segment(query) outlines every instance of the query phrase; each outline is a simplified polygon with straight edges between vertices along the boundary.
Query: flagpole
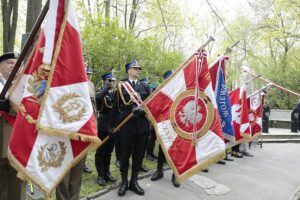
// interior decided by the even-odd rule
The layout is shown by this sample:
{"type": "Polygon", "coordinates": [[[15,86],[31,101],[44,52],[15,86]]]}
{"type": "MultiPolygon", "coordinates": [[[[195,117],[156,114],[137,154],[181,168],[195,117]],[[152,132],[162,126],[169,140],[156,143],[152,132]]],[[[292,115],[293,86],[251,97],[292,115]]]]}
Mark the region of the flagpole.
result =
{"type": "Polygon", "coordinates": [[[266,85],[265,86],[258,90],[257,90],[248,96],[246,97],[249,98],[253,96],[263,90],[268,89],[270,89],[268,88],[274,84],[270,83],[266,85]]]}
{"type": "Polygon", "coordinates": [[[224,55],[226,55],[232,52],[232,49],[241,41],[238,41],[230,47],[226,48],[224,55]]]}
{"type": "MultiPolygon", "coordinates": [[[[285,88],[270,81],[260,77],[257,78],[263,82],[268,83],[270,83],[275,87],[279,89],[292,94],[296,96],[300,97],[300,94],[285,88]]],[[[256,75],[250,72],[244,71],[247,73],[251,75],[252,76],[256,76],[256,75]]]]}
{"type": "Polygon", "coordinates": [[[39,31],[41,25],[48,11],[49,7],[49,0],[48,0],[45,5],[30,34],[20,54],[19,58],[18,58],[14,67],[8,79],[5,84],[3,89],[1,92],[0,96],[0,100],[5,98],[7,92],[20,68],[22,63],[25,58],[35,39],[36,35],[39,31]]]}
{"type": "MultiPolygon", "coordinates": [[[[133,117],[133,113],[130,113],[122,122],[117,125],[117,127],[113,128],[112,134],[116,134],[117,131],[133,117]]],[[[211,36],[209,36],[209,38],[207,40],[196,52],[198,52],[205,48],[210,42],[215,41],[215,39],[211,36]]],[[[109,140],[109,136],[106,136],[102,141],[99,147],[97,148],[99,148],[109,140]]],[[[180,66],[186,65],[184,64],[188,62],[188,61],[194,57],[194,53],[193,55],[191,55],[189,59],[182,65],[180,66]]],[[[150,95],[146,100],[145,98],[144,103],[148,101],[151,97],[153,95],[150,95]]]]}

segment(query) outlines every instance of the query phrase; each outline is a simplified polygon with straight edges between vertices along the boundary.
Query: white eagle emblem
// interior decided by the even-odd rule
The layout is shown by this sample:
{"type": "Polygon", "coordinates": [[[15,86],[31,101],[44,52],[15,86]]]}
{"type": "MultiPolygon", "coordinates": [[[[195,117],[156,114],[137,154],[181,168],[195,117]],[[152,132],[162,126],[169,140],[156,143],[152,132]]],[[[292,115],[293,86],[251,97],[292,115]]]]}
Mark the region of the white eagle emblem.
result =
{"type": "MultiPolygon", "coordinates": [[[[182,110],[182,111],[179,112],[180,120],[186,127],[189,127],[189,124],[194,124],[195,110],[195,101],[193,100],[185,104],[182,110]]],[[[203,116],[200,112],[201,107],[199,106],[198,105],[196,119],[196,124],[200,122],[203,116]]]]}
{"type": "Polygon", "coordinates": [[[240,124],[241,120],[241,105],[237,104],[234,104],[232,107],[232,120],[236,122],[238,124],[240,124]]]}

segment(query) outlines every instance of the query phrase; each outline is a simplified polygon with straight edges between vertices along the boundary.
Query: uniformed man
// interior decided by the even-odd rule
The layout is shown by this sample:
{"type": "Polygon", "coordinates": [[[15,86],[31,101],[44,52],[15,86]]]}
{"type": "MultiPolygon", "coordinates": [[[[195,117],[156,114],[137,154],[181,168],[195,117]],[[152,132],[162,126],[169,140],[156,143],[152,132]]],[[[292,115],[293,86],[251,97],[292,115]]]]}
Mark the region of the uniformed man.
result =
{"type": "MultiPolygon", "coordinates": [[[[116,79],[111,72],[102,75],[103,87],[96,94],[96,102],[98,114],[98,137],[102,140],[109,135],[109,118],[113,103],[113,101],[116,85],[116,79]]],[[[107,181],[116,181],[116,178],[113,177],[110,172],[111,153],[112,153],[115,143],[114,137],[110,136],[109,140],[99,148],[96,150],[95,159],[95,163],[98,175],[97,183],[102,186],[106,185],[107,181]]]]}
{"type": "MultiPolygon", "coordinates": [[[[5,115],[15,115],[15,112],[11,108],[10,104],[8,100],[0,100],[0,109],[1,113],[0,120],[0,200],[20,200],[26,198],[25,187],[25,183],[16,177],[17,173],[12,167],[9,163],[7,157],[8,145],[11,133],[12,133],[12,127],[9,122],[5,119],[5,115]]],[[[1,92],[16,62],[18,55],[14,53],[7,53],[0,56],[0,90],[1,92]]]]}
{"type": "MultiPolygon", "coordinates": [[[[163,165],[166,160],[165,156],[160,145],[159,146],[158,158],[157,163],[157,169],[156,171],[151,178],[151,181],[156,181],[162,178],[163,178],[164,174],[163,173],[163,165]]],[[[180,187],[180,183],[176,180],[174,173],[172,175],[172,182],[175,188],[176,187],[180,187]]],[[[174,73],[174,71],[172,70],[168,70],[163,74],[163,78],[166,79],[174,73]]]]}
{"type": "Polygon", "coordinates": [[[298,104],[297,102],[296,108],[298,112],[298,129],[300,132],[300,97],[298,100],[298,104]]]}
{"type": "MultiPolygon", "coordinates": [[[[111,115],[111,122],[110,120],[111,127],[114,127],[121,121],[125,118],[132,112],[134,113],[134,117],[131,118],[120,130],[121,158],[121,165],[120,169],[121,173],[122,181],[121,185],[118,191],[118,195],[121,196],[125,195],[125,194],[128,189],[134,192],[139,195],[144,195],[144,191],[139,185],[137,181],[138,177],[138,173],[140,169],[144,155],[144,151],[147,137],[147,133],[149,132],[149,122],[145,115],[143,109],[135,103],[131,98],[130,93],[123,87],[122,83],[119,83],[111,115]],[[132,167],[131,180],[128,186],[128,177],[129,159],[132,154],[132,167]],[[118,120],[118,116],[119,114],[120,120],[118,120]]],[[[141,71],[141,67],[136,60],[126,64],[125,68],[129,78],[121,82],[128,82],[139,96],[144,101],[150,94],[150,89],[148,85],[142,84],[138,81],[139,75],[141,71]]]]}

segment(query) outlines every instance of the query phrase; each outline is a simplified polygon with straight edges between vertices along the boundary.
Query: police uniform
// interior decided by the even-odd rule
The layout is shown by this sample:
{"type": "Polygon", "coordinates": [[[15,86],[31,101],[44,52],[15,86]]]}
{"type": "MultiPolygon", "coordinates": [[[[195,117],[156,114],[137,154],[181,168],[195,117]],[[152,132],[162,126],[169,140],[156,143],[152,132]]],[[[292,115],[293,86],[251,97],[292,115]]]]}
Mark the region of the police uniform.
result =
{"type": "MultiPolygon", "coordinates": [[[[0,200],[18,200],[25,199],[26,194],[25,193],[25,182],[21,181],[20,179],[16,177],[17,173],[15,169],[11,166],[8,160],[7,155],[9,140],[12,132],[12,128],[1,113],[0,120],[0,200]]],[[[0,109],[2,112],[6,111],[10,115],[15,115],[16,113],[11,110],[8,100],[0,103],[0,109]]],[[[13,53],[6,53],[0,57],[0,63],[7,59],[14,59],[18,56],[13,53]]],[[[0,73],[0,83],[1,87],[0,92],[5,84],[6,80],[5,80],[0,73]]]]}
{"type": "MultiPolygon", "coordinates": [[[[144,155],[145,146],[147,137],[147,133],[149,132],[149,122],[144,112],[135,112],[137,106],[131,99],[129,94],[122,85],[120,82],[118,86],[116,95],[111,114],[111,119],[110,121],[111,127],[114,127],[124,119],[132,112],[135,111],[134,117],[132,117],[120,130],[121,158],[121,165],[120,169],[122,178],[122,182],[118,192],[118,196],[123,196],[128,188],[138,194],[140,195],[144,195],[144,190],[137,184],[138,173],[141,166],[144,155]],[[132,154],[132,168],[131,179],[128,187],[128,180],[127,180],[129,164],[129,159],[132,154]]],[[[143,84],[138,81],[132,82],[129,80],[123,80],[130,83],[132,87],[140,96],[143,101],[150,95],[150,89],[148,85],[143,84]]],[[[133,67],[140,68],[136,60],[132,62],[125,65],[126,71],[133,67]]]]}
{"type": "MultiPolygon", "coordinates": [[[[157,162],[157,169],[156,171],[151,178],[151,181],[156,181],[162,178],[163,178],[163,165],[166,160],[165,156],[161,147],[161,145],[159,145],[158,157],[157,162]]],[[[168,70],[163,74],[163,78],[166,79],[171,76],[174,72],[173,70],[168,70]]],[[[180,185],[177,181],[173,172],[172,177],[172,182],[175,187],[180,187],[180,185]]]]}
{"type": "MultiPolygon", "coordinates": [[[[98,113],[98,137],[102,140],[108,136],[110,131],[109,124],[109,119],[110,113],[112,109],[114,95],[115,91],[110,86],[106,84],[101,90],[96,93],[96,101],[98,113]]],[[[106,185],[106,181],[116,181],[116,179],[110,175],[110,170],[111,154],[113,150],[115,142],[114,138],[111,137],[106,143],[96,150],[95,159],[95,164],[98,174],[98,178],[97,183],[102,186],[106,185]]],[[[112,73],[110,72],[102,75],[102,81],[109,80],[116,80],[112,73]]]]}

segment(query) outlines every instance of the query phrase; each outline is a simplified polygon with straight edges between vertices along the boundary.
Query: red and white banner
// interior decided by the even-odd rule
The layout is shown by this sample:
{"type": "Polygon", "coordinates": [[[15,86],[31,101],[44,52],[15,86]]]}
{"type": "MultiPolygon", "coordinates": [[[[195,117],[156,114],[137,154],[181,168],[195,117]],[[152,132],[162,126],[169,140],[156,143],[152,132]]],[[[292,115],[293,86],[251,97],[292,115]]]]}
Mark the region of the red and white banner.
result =
{"type": "Polygon", "coordinates": [[[214,93],[212,89],[211,81],[207,63],[205,50],[196,54],[182,66],[170,77],[149,97],[145,103],[145,109],[147,114],[155,128],[157,136],[169,164],[173,170],[177,180],[181,182],[212,164],[224,158],[225,154],[225,146],[224,139],[219,119],[214,93]],[[196,93],[199,99],[195,100],[196,93]]]}
{"type": "Polygon", "coordinates": [[[261,92],[261,91],[247,98],[247,104],[249,112],[249,120],[251,128],[251,131],[252,137],[255,137],[261,134],[262,130],[262,113],[263,97],[264,95],[260,94],[264,92],[261,92]]]}
{"type": "Polygon", "coordinates": [[[19,110],[13,131],[9,147],[9,157],[14,167],[18,170],[20,178],[30,180],[40,188],[47,194],[51,193],[61,181],[66,173],[79,161],[83,158],[90,149],[99,145],[100,141],[97,135],[96,124],[88,88],[88,80],[86,76],[81,44],[77,21],[75,14],[72,9],[71,1],[65,0],[50,0],[50,6],[42,29],[34,49],[24,67],[24,71],[11,92],[10,99],[17,105],[19,105],[19,110]]]}
{"type": "Polygon", "coordinates": [[[230,92],[230,99],[232,111],[232,117],[234,130],[235,132],[236,144],[249,141],[251,138],[251,130],[249,120],[248,110],[247,103],[246,94],[246,90],[245,86],[242,86],[230,92]]]}

